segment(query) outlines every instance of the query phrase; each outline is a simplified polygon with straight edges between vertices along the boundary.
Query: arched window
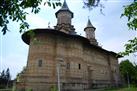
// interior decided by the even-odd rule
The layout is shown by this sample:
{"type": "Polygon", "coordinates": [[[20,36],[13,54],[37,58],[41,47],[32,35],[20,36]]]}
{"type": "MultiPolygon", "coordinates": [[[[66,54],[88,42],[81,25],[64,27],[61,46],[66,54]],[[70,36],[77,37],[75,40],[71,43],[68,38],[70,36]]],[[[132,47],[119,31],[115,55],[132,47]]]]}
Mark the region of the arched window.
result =
{"type": "Polygon", "coordinates": [[[78,69],[81,69],[81,64],[78,64],[78,69]]]}
{"type": "Polygon", "coordinates": [[[38,60],[38,67],[42,67],[42,60],[38,60]]]}

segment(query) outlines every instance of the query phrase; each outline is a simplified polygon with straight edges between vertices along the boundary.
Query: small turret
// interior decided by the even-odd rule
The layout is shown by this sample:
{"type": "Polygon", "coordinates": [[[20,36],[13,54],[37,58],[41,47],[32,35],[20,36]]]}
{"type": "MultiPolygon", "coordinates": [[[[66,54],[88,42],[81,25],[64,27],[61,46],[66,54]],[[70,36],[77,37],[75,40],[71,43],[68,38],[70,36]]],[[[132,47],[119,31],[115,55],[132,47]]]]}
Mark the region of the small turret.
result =
{"type": "Polygon", "coordinates": [[[71,20],[73,17],[73,13],[70,11],[66,2],[66,0],[64,0],[64,2],[62,8],[55,13],[57,20],[57,26],[56,24],[55,29],[66,33],[68,34],[72,34],[75,33],[75,30],[73,25],[71,25],[71,20]]]}
{"type": "Polygon", "coordinates": [[[86,28],[84,30],[86,34],[87,39],[89,39],[91,44],[96,45],[98,45],[98,43],[96,39],[95,38],[95,32],[96,28],[92,25],[89,19],[88,18],[88,22],[86,28]]]}

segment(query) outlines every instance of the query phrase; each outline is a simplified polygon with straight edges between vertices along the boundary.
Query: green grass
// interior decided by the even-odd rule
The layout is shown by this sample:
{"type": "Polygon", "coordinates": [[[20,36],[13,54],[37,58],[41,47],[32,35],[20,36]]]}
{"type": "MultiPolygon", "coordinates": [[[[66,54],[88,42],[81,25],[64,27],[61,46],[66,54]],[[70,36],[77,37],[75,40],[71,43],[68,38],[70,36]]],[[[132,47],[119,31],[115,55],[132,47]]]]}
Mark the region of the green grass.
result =
{"type": "MultiPolygon", "coordinates": [[[[137,91],[137,87],[131,87],[129,88],[116,88],[103,90],[98,90],[101,91],[137,91]]],[[[0,91],[13,91],[10,89],[0,89],[0,91]]],[[[92,90],[91,89],[91,91],[92,91],[92,90]]]]}
{"type": "Polygon", "coordinates": [[[13,91],[10,89],[0,89],[0,91],[13,91]]]}
{"type": "Polygon", "coordinates": [[[122,88],[112,89],[108,89],[102,91],[137,91],[137,87],[132,87],[128,88],[122,88]]]}

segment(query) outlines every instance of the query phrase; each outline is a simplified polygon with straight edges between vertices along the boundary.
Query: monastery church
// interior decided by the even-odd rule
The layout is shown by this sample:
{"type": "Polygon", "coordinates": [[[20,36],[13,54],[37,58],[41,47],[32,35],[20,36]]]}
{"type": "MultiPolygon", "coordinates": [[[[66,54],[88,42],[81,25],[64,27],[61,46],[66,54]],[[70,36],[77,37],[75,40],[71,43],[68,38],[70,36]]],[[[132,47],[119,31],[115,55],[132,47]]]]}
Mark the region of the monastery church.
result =
{"type": "Polygon", "coordinates": [[[96,29],[92,24],[90,20],[87,21],[87,26],[82,30],[86,33],[86,37],[81,36],[76,34],[74,26],[71,24],[71,20],[74,16],[73,12],[69,9],[66,0],[64,0],[64,2],[61,8],[55,14],[55,15],[57,19],[57,23],[54,29],[49,28],[43,29],[38,29],[30,30],[26,32],[22,35],[22,39],[25,43],[29,45],[29,50],[27,63],[26,67],[18,76],[16,82],[16,87],[17,91],[24,91],[28,89],[30,89],[33,91],[52,91],[53,88],[57,88],[61,91],[76,91],[97,88],[103,88],[115,86],[119,86],[121,83],[119,71],[118,57],[122,57],[111,51],[106,50],[99,46],[97,41],[95,37],[95,31],[96,29]],[[31,33],[35,33],[32,37],[31,33]]]}

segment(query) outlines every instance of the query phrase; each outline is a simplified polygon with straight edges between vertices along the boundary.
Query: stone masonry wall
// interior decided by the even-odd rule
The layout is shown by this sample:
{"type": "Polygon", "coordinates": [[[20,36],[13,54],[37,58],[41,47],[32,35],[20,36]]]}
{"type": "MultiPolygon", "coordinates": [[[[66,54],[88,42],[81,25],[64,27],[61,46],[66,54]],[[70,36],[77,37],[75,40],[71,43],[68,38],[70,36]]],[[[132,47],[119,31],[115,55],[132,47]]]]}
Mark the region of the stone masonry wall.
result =
{"type": "Polygon", "coordinates": [[[112,84],[112,80],[114,80],[114,84],[118,84],[119,79],[119,75],[118,64],[117,59],[112,55],[109,56],[108,54],[101,50],[96,49],[88,46],[83,43],[80,39],[76,38],[70,38],[63,36],[56,35],[50,34],[46,33],[48,34],[39,34],[34,37],[31,41],[29,48],[29,52],[26,70],[23,74],[20,74],[20,82],[18,82],[17,87],[17,88],[21,88],[24,86],[25,90],[27,88],[31,88],[35,91],[48,91],[50,90],[52,86],[57,86],[57,63],[59,63],[58,59],[62,59],[61,68],[60,66],[61,85],[61,89],[65,90],[72,89],[70,90],[86,89],[100,87],[106,87],[112,84]],[[26,84],[24,85],[22,87],[22,84],[26,84]],[[110,66],[109,63],[108,63],[110,60],[110,66]],[[111,67],[111,70],[107,70],[110,69],[111,67]],[[112,75],[109,74],[113,73],[112,74],[112,75]]]}

